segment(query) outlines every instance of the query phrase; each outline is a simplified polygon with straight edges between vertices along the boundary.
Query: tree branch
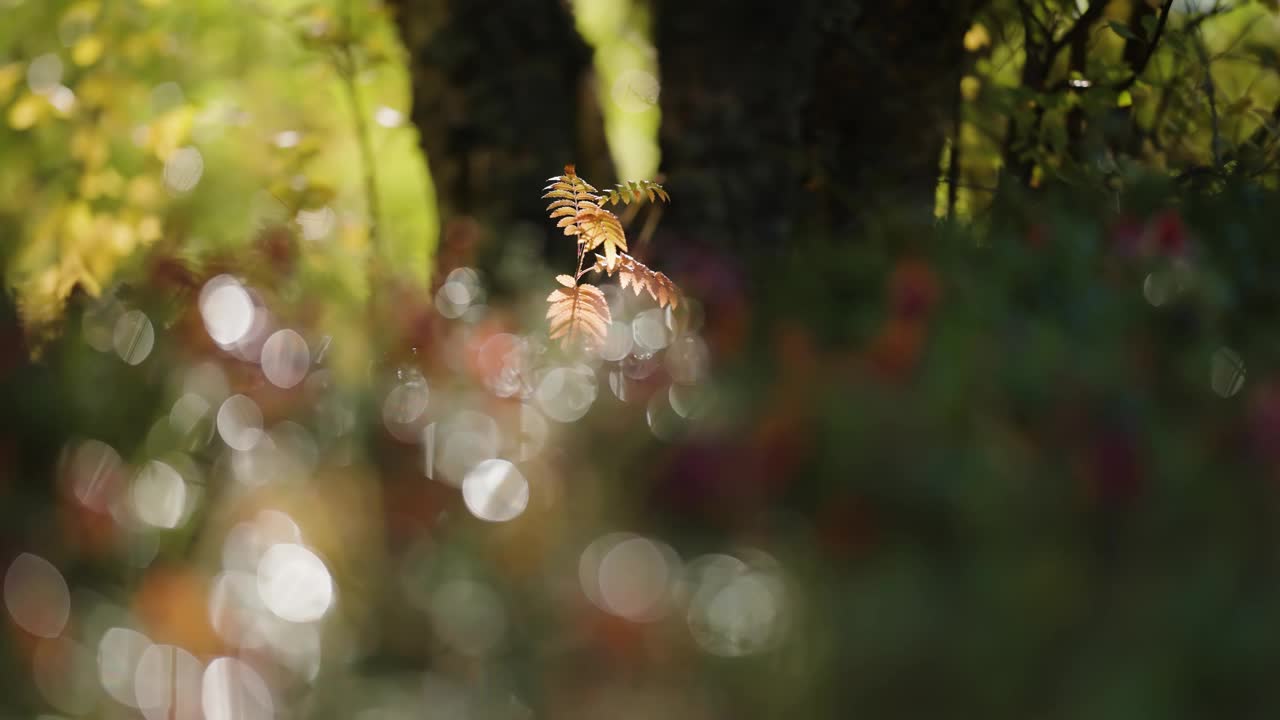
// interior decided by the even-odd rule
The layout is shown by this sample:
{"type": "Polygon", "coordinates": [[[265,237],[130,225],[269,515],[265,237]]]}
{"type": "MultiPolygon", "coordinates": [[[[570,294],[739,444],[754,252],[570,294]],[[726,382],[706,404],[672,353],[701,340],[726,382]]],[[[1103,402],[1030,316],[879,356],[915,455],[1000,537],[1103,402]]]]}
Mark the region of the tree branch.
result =
{"type": "Polygon", "coordinates": [[[363,178],[366,209],[368,215],[370,244],[374,247],[371,257],[380,259],[370,263],[371,268],[378,269],[389,259],[380,239],[380,215],[374,153],[357,82],[358,60],[352,48],[354,33],[354,17],[351,0],[345,4],[344,31],[346,36],[340,50],[341,61],[337,64],[344,91],[346,95],[356,135],[363,178]]]}
{"type": "MultiPolygon", "coordinates": [[[[1085,133],[1086,118],[1083,104],[1077,103],[1069,110],[1067,116],[1068,152],[1075,160],[1080,160],[1082,156],[1082,146],[1085,133]]],[[[1068,33],[1071,38],[1068,66],[1068,80],[1078,72],[1082,78],[1087,70],[1088,32],[1068,33]]]]}
{"type": "Polygon", "coordinates": [[[955,220],[955,214],[958,198],[958,186],[960,175],[960,169],[959,165],[961,161],[960,136],[962,125],[959,102],[956,105],[953,132],[949,149],[948,168],[946,180],[947,184],[947,200],[946,217],[951,220],[955,220]]]}
{"type": "Polygon", "coordinates": [[[1103,14],[1105,10],[1110,4],[1111,0],[1093,0],[1071,27],[1062,37],[1052,41],[1049,47],[1051,58],[1064,48],[1087,35],[1092,26],[1103,14]]]}
{"type": "MultiPolygon", "coordinates": [[[[1146,49],[1138,60],[1129,77],[1111,86],[1112,91],[1120,92],[1131,88],[1145,71],[1152,59],[1165,30],[1174,0],[1165,0],[1152,37],[1146,44],[1146,49]]],[[[1063,92],[1069,89],[1076,90],[1088,90],[1095,86],[1088,84],[1077,85],[1071,83],[1070,79],[1066,78],[1044,88],[1044,92],[1053,93],[1063,92]]],[[[1080,25],[1079,21],[1062,39],[1066,40],[1068,36],[1076,32],[1080,25]]],[[[1205,13],[1201,18],[1210,17],[1213,13],[1205,13]]],[[[1059,51],[1062,47],[1055,43],[1059,51]]],[[[1091,5],[1086,12],[1095,6],[1091,5]]],[[[1101,5],[1107,4],[1104,0],[1101,5]]]]}
{"type": "Polygon", "coordinates": [[[1268,118],[1263,120],[1259,126],[1251,135],[1247,143],[1261,147],[1271,138],[1277,134],[1277,128],[1280,128],[1280,101],[1272,109],[1268,118]]]}
{"type": "Polygon", "coordinates": [[[1118,92],[1129,89],[1145,71],[1155,53],[1163,33],[1166,27],[1174,0],[1165,0],[1153,34],[1146,47],[1146,51],[1137,66],[1133,68],[1131,76],[1118,84],[1112,88],[1118,92]]]}
{"type": "Polygon", "coordinates": [[[1036,16],[1034,9],[1024,0],[1019,0],[1019,9],[1023,16],[1024,23],[1030,22],[1039,28],[1047,40],[1051,40],[1052,36],[1050,28],[1040,18],[1036,16]]]}
{"type": "Polygon", "coordinates": [[[1042,47],[1041,43],[1035,39],[1033,31],[1034,27],[1039,24],[1032,10],[1026,0],[1018,0],[1016,4],[1019,12],[1024,35],[1024,43],[1028,50],[1028,61],[1030,58],[1030,50],[1033,48],[1038,48],[1042,47]]]}

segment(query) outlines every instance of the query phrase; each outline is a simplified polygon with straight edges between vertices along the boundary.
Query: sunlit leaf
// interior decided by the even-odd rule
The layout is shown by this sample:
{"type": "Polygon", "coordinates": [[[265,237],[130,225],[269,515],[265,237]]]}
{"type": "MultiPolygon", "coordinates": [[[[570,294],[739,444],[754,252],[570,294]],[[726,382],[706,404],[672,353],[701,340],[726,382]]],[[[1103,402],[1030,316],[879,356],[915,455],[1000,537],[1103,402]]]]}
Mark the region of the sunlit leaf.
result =
{"type": "Polygon", "coordinates": [[[104,42],[100,36],[93,34],[83,36],[77,40],[72,49],[71,55],[74,63],[82,67],[94,64],[102,55],[104,48],[104,42]]]}
{"type": "Polygon", "coordinates": [[[669,306],[675,309],[679,304],[680,292],[676,285],[665,274],[653,270],[629,255],[620,254],[611,259],[607,256],[596,255],[595,269],[610,275],[618,274],[620,286],[625,289],[630,287],[637,296],[644,290],[661,307],[669,306]]]}
{"type": "MultiPolygon", "coordinates": [[[[589,284],[557,288],[547,298],[549,306],[546,316],[550,327],[550,339],[560,339],[563,346],[568,347],[579,341],[590,349],[602,345],[607,335],[611,317],[607,301],[599,288],[589,284]]],[[[566,278],[570,283],[573,279],[562,275],[558,280],[564,285],[566,278]]]]}
{"type": "Polygon", "coordinates": [[[48,103],[43,97],[30,93],[26,93],[11,106],[8,113],[9,126],[16,130],[27,130],[34,126],[44,117],[48,115],[51,109],[48,103]]]}
{"type": "Polygon", "coordinates": [[[645,201],[654,202],[659,198],[666,202],[670,202],[670,198],[665,189],[658,183],[647,180],[620,183],[602,196],[604,203],[617,205],[620,201],[625,204],[645,201]]]}
{"type": "Polygon", "coordinates": [[[618,217],[611,212],[591,205],[583,207],[576,219],[577,224],[580,229],[585,252],[603,246],[607,257],[615,257],[619,252],[628,250],[624,231],[618,217]]]}
{"type": "Polygon", "coordinates": [[[980,23],[975,23],[966,33],[963,40],[965,49],[971,52],[975,52],[990,45],[991,39],[990,35],[986,27],[980,23]]]}

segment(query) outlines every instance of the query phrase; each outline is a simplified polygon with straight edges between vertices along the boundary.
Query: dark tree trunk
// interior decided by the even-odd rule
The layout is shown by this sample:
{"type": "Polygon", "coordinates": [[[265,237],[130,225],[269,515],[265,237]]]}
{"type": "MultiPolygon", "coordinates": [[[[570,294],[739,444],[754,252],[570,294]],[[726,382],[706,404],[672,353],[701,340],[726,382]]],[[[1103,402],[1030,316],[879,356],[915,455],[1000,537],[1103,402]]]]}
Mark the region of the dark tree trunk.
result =
{"type": "Polygon", "coordinates": [[[656,42],[662,75],[661,95],[663,168],[675,200],[663,226],[696,231],[700,239],[780,248],[788,237],[800,232],[843,232],[862,227],[896,207],[917,223],[931,222],[940,161],[963,65],[963,34],[973,15],[973,2],[910,0],[797,0],[745,5],[725,0],[656,0],[656,42]]]}
{"type": "MultiPolygon", "coordinates": [[[[931,222],[941,156],[964,60],[962,38],[978,0],[807,0],[746,4],[724,0],[652,0],[661,82],[663,172],[676,200],[662,220],[663,233],[678,232],[699,243],[779,250],[800,232],[843,237],[896,209],[920,224],[931,222]]],[[[582,80],[591,59],[563,4],[548,0],[430,0],[392,0],[411,60],[414,96],[413,119],[421,133],[445,219],[464,212],[502,221],[541,220],[540,181],[574,158],[588,171],[603,147],[582,148],[583,139],[601,135],[581,129],[582,80]]]]}
{"type": "Polygon", "coordinates": [[[418,128],[436,189],[442,220],[466,214],[504,222],[542,221],[544,203],[538,199],[544,179],[574,160],[578,147],[582,80],[590,65],[590,52],[579,36],[564,4],[550,0],[391,0],[409,57],[413,94],[412,120],[418,128]]]}

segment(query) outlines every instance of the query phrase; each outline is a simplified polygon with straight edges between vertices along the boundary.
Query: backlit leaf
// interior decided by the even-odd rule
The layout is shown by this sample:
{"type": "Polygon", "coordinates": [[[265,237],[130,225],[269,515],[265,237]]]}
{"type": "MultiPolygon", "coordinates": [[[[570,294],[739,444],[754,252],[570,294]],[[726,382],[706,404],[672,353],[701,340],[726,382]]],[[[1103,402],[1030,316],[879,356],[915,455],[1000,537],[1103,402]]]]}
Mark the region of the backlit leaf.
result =
{"type": "MultiPolygon", "coordinates": [[[[607,301],[598,287],[588,284],[557,288],[546,298],[549,305],[546,316],[549,323],[550,339],[561,340],[562,346],[569,347],[578,341],[588,348],[597,348],[602,345],[607,335],[611,317],[607,301]]],[[[567,276],[559,276],[558,280],[563,284],[573,281],[567,276]]]]}
{"type": "Polygon", "coordinates": [[[620,286],[624,289],[630,287],[637,296],[644,290],[662,307],[678,307],[680,294],[678,288],[665,274],[653,270],[629,255],[621,253],[612,259],[597,254],[595,269],[610,275],[618,273],[620,286]]]}

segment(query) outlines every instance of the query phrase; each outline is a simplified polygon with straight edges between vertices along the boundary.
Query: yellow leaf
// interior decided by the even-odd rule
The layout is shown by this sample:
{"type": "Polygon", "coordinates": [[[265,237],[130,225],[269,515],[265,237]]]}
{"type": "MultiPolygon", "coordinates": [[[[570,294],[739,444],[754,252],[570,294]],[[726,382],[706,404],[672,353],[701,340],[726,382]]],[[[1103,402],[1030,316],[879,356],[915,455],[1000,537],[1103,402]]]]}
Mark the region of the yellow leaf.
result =
{"type": "Polygon", "coordinates": [[[563,346],[567,347],[575,341],[581,341],[589,348],[598,347],[604,343],[611,320],[608,304],[600,288],[585,283],[572,287],[565,287],[554,290],[547,298],[549,305],[546,317],[549,322],[549,338],[561,340],[563,346]]]}
{"type": "Polygon", "coordinates": [[[111,248],[120,255],[130,254],[136,245],[137,238],[132,228],[126,223],[118,221],[111,223],[108,239],[111,248]]]}
{"type": "Polygon", "coordinates": [[[369,243],[367,228],[362,222],[345,222],[341,223],[338,237],[340,246],[344,249],[354,253],[360,253],[365,251],[369,243]]]}
{"type": "Polygon", "coordinates": [[[89,273],[95,278],[107,279],[111,276],[118,264],[120,256],[101,242],[92,247],[86,249],[83,259],[89,273]]]}
{"type": "Polygon", "coordinates": [[[963,99],[967,101],[972,101],[977,98],[981,88],[981,83],[980,79],[972,75],[967,75],[960,81],[960,87],[963,99]]]}
{"type": "Polygon", "coordinates": [[[175,151],[186,144],[194,117],[193,108],[184,105],[173,109],[158,118],[151,124],[146,140],[146,146],[154,152],[157,158],[165,160],[175,151]]]}
{"type": "Polygon", "coordinates": [[[72,289],[78,284],[92,297],[98,297],[101,293],[101,284],[85,266],[82,260],[77,256],[71,256],[75,258],[75,262],[70,271],[71,284],[67,288],[66,295],[69,295],[72,289]]]}
{"type": "Polygon", "coordinates": [[[77,243],[93,234],[95,222],[94,216],[88,204],[82,200],[73,203],[67,207],[62,226],[62,235],[77,243]]]}
{"type": "Polygon", "coordinates": [[[72,49],[71,56],[74,63],[82,67],[86,67],[95,63],[101,57],[104,47],[103,40],[98,35],[88,34],[76,41],[72,49]]]}
{"type": "Polygon", "coordinates": [[[0,67],[0,102],[6,102],[22,77],[23,73],[22,66],[18,63],[11,63],[0,67]]]}
{"type": "Polygon", "coordinates": [[[606,257],[606,264],[610,267],[616,266],[618,257],[617,248],[614,243],[605,243],[606,257]]]}
{"type": "Polygon", "coordinates": [[[549,185],[544,188],[543,198],[553,201],[546,207],[551,219],[561,218],[557,224],[566,236],[581,236],[582,230],[580,223],[584,213],[590,210],[598,210],[600,199],[595,193],[595,188],[575,174],[574,165],[565,165],[563,176],[558,176],[548,179],[549,185]]]}
{"type": "Polygon", "coordinates": [[[576,219],[585,243],[584,250],[590,251],[604,244],[607,255],[615,255],[619,251],[628,251],[624,230],[618,217],[611,212],[600,208],[590,202],[582,202],[576,219]]]}
{"type": "Polygon", "coordinates": [[[80,194],[85,197],[91,199],[99,197],[118,197],[125,181],[114,168],[109,167],[100,172],[87,172],[80,177],[80,194]]]}
{"type": "Polygon", "coordinates": [[[47,101],[42,97],[27,92],[11,106],[8,115],[8,120],[11,127],[19,131],[29,129],[39,122],[42,117],[48,114],[50,107],[47,101]]]}
{"type": "Polygon", "coordinates": [[[63,255],[61,259],[56,265],[41,272],[26,289],[35,299],[53,313],[47,318],[52,320],[61,309],[63,302],[77,285],[83,286],[89,294],[95,296],[101,292],[101,287],[97,280],[90,275],[80,255],[74,251],[63,255]]]}
{"type": "Polygon", "coordinates": [[[125,193],[130,205],[140,208],[150,208],[156,206],[161,198],[160,186],[152,176],[141,175],[133,178],[128,182],[125,193]]]}
{"type": "Polygon", "coordinates": [[[966,33],[963,40],[965,49],[971,52],[975,52],[989,45],[991,41],[990,35],[985,26],[980,23],[975,23],[966,33]]]}
{"type": "Polygon", "coordinates": [[[1120,93],[1117,99],[1117,107],[1124,108],[1131,107],[1133,104],[1133,98],[1131,93],[1127,90],[1120,93]]]}
{"type": "Polygon", "coordinates": [[[137,228],[137,235],[140,241],[145,244],[149,244],[160,238],[162,234],[162,224],[160,219],[153,215],[149,215],[142,218],[139,222],[137,228]]]}

